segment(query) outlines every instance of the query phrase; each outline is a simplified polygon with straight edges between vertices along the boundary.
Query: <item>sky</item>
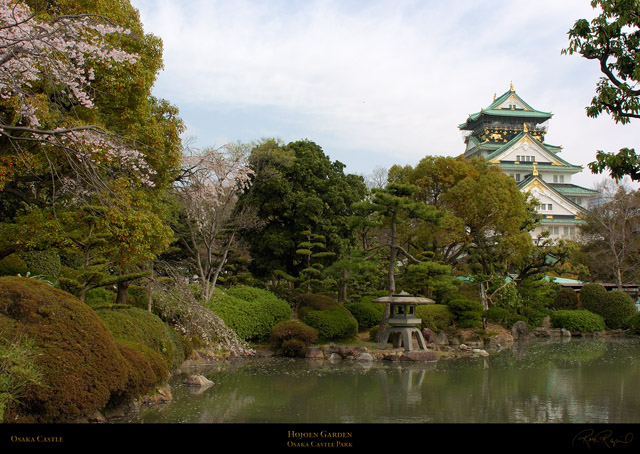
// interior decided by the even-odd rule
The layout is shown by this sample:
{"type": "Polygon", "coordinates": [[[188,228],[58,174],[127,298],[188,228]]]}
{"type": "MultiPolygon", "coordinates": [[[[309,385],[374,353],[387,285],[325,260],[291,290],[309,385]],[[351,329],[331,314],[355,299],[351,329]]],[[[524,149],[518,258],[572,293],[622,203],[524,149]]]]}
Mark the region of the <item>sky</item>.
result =
{"type": "Polygon", "coordinates": [[[194,148],[218,147],[230,142],[250,142],[272,137],[288,142],[306,139],[317,143],[332,160],[346,164],[345,172],[366,175],[395,164],[415,166],[424,156],[457,156],[465,151],[459,124],[513,86],[516,92],[533,108],[553,113],[545,141],[563,147],[560,158],[585,167],[571,182],[591,188],[604,177],[592,175],[586,165],[595,159],[596,150],[616,152],[623,147],[638,148],[639,122],[618,126],[608,115],[588,119],[585,113],[601,75],[597,64],[576,55],[560,55],[568,43],[567,33],[577,19],[597,16],[587,0],[366,0],[130,0],[139,11],[145,31],[163,39],[164,70],[159,74],[152,93],[178,107],[187,127],[184,137],[194,148]]]}

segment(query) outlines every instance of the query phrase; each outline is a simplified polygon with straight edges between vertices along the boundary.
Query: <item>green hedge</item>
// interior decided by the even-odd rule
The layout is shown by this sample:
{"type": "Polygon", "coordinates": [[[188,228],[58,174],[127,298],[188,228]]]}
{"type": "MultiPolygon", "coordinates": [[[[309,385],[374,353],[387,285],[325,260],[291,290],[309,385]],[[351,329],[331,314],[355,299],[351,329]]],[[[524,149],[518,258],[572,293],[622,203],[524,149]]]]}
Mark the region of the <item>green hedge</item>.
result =
{"type": "Polygon", "coordinates": [[[454,320],[454,316],[449,307],[449,306],[441,304],[430,304],[426,305],[418,305],[416,308],[416,316],[422,320],[421,328],[429,328],[435,332],[439,332],[443,331],[451,325],[454,320]]]}
{"type": "Polygon", "coordinates": [[[249,287],[238,287],[223,291],[216,288],[213,299],[205,305],[220,317],[241,339],[262,342],[268,340],[269,333],[276,324],[291,317],[291,308],[287,302],[277,297],[268,291],[249,287]]]}
{"type": "Polygon", "coordinates": [[[606,330],[606,326],[604,320],[601,316],[584,309],[579,310],[561,310],[552,312],[550,318],[552,326],[556,328],[564,328],[572,332],[594,332],[606,330]]]}

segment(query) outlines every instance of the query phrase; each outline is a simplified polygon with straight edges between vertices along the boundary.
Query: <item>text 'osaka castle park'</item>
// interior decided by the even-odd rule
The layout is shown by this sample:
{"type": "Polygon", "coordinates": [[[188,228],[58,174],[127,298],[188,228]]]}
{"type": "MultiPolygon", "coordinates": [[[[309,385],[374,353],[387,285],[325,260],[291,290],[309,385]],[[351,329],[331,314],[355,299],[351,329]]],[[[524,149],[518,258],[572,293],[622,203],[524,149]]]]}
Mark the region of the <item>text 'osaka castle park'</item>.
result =
{"type": "Polygon", "coordinates": [[[551,238],[576,238],[582,215],[586,212],[590,201],[598,195],[598,191],[571,184],[571,176],[582,171],[582,167],[568,163],[558,156],[562,147],[545,143],[545,136],[552,113],[535,110],[520,98],[511,84],[510,90],[498,97],[494,95],[494,102],[479,112],[470,115],[459,127],[463,132],[466,148],[464,156],[468,158],[481,157],[493,164],[500,166],[503,171],[514,178],[523,192],[529,192],[539,203],[538,210],[543,219],[531,234],[536,239],[543,231],[549,231],[551,238]]]}

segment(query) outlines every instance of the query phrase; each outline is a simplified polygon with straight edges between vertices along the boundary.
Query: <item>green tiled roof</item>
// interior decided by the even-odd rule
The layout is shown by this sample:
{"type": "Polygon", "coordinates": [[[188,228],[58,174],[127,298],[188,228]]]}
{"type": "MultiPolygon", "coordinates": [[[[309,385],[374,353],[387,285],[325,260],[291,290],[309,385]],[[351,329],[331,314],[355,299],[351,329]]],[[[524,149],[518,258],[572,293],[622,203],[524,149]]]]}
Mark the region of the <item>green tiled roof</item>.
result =
{"type": "Polygon", "coordinates": [[[598,190],[586,188],[572,184],[564,183],[551,183],[550,185],[559,192],[563,194],[570,195],[588,195],[597,194],[598,190]]]}
{"type": "Polygon", "coordinates": [[[553,113],[539,111],[534,109],[525,102],[520,97],[515,91],[509,90],[499,97],[498,97],[486,108],[480,111],[470,115],[465,123],[459,125],[459,128],[462,129],[467,126],[469,122],[474,121],[484,115],[510,117],[518,117],[538,119],[548,119],[552,117],[553,113]],[[521,103],[531,110],[520,109],[501,109],[497,107],[507,100],[512,94],[521,103]]]}

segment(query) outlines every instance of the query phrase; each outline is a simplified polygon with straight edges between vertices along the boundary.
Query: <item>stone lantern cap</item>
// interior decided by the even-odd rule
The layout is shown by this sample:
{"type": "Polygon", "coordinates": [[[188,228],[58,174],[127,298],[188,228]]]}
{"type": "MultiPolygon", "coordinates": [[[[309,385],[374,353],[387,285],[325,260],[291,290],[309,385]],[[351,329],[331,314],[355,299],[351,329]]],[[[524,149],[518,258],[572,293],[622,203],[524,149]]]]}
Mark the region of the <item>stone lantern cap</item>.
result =
{"type": "Polygon", "coordinates": [[[416,297],[408,293],[401,291],[400,293],[392,296],[386,296],[377,298],[371,301],[373,302],[380,303],[403,304],[411,305],[430,304],[435,304],[435,301],[429,298],[423,297],[416,297]]]}

